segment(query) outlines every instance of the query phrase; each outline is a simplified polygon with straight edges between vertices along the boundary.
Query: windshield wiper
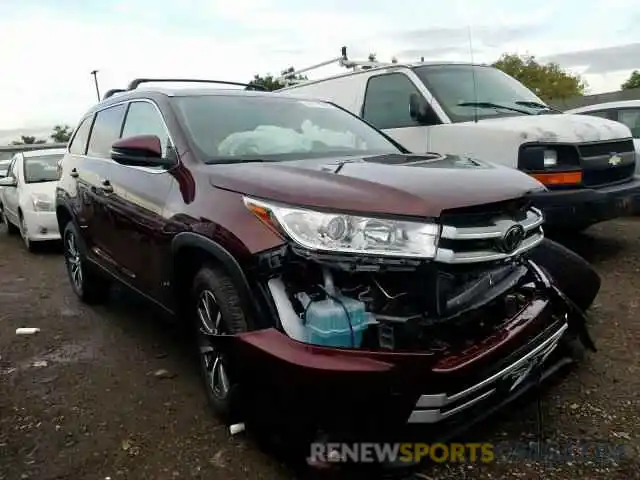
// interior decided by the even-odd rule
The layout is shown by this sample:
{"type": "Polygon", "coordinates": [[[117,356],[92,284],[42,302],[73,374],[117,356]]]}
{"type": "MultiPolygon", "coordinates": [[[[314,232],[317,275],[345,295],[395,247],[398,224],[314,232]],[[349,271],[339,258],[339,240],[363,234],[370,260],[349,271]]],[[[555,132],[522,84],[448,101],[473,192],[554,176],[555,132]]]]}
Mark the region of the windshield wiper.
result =
{"type": "Polygon", "coordinates": [[[516,101],[515,104],[520,105],[541,109],[541,111],[553,111],[559,113],[564,113],[563,111],[554,107],[537,102],[533,101],[516,101]]]}
{"type": "Polygon", "coordinates": [[[524,114],[527,115],[534,115],[534,113],[526,110],[508,106],[491,102],[486,102],[482,101],[480,102],[461,102],[456,105],[459,106],[463,106],[483,108],[502,109],[524,114]]]}

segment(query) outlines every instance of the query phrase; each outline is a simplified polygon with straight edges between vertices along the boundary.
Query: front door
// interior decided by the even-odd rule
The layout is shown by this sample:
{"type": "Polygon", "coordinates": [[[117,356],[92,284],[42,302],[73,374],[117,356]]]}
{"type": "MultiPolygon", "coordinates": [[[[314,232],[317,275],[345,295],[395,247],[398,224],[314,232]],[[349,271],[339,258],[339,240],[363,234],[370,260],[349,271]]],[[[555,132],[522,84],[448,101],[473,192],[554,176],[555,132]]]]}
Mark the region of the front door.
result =
{"type": "MultiPolygon", "coordinates": [[[[361,117],[381,130],[412,152],[423,153],[428,152],[428,125],[413,118],[410,112],[410,98],[413,93],[420,98],[425,98],[423,94],[408,76],[402,72],[394,72],[377,75],[370,77],[367,82],[361,117]]],[[[429,117],[433,116],[434,124],[441,123],[429,103],[429,117]]]]}
{"type": "MultiPolygon", "coordinates": [[[[15,225],[19,225],[19,217],[18,213],[19,205],[19,201],[18,186],[12,186],[10,187],[3,187],[3,209],[8,220],[15,225]]],[[[15,154],[7,171],[7,178],[12,177],[18,185],[20,184],[19,175],[19,163],[22,158],[21,154],[15,154]]]]}
{"type": "MultiPolygon", "coordinates": [[[[160,262],[167,252],[170,238],[163,230],[165,223],[163,212],[166,200],[175,181],[165,168],[150,168],[125,166],[114,162],[102,180],[108,184],[108,188],[103,185],[103,199],[104,211],[101,215],[104,226],[110,232],[101,231],[108,241],[105,247],[120,271],[131,285],[149,294],[156,299],[160,299],[163,291],[163,266],[160,262]]],[[[148,100],[130,101],[125,117],[120,137],[124,138],[137,135],[157,135],[160,139],[165,157],[173,154],[167,128],[158,108],[148,100]]]]}

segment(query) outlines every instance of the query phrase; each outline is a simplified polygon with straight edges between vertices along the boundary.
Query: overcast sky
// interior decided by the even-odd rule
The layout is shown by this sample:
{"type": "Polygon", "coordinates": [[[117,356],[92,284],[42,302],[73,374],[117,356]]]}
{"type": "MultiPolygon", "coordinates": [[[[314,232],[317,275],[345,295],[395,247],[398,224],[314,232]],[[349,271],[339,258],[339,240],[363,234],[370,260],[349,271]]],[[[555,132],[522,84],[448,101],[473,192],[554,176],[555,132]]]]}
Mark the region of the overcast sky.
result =
{"type": "MultiPolygon", "coordinates": [[[[342,45],[349,46],[350,57],[376,52],[381,61],[396,55],[400,60],[433,59],[469,60],[471,56],[468,31],[471,26],[474,61],[490,62],[504,52],[531,53],[584,74],[593,93],[618,89],[633,68],[640,68],[640,2],[636,0],[551,0],[535,2],[496,0],[454,0],[447,2],[428,0],[324,0],[320,1],[264,0],[23,0],[0,3],[0,69],[0,130],[43,127],[62,122],[74,124],[82,113],[97,99],[90,71],[98,68],[101,91],[124,86],[132,77],[173,76],[249,81],[255,73],[277,72],[290,65],[301,67],[337,56],[342,45]]],[[[332,69],[317,72],[315,76],[332,73],[332,69]]]]}

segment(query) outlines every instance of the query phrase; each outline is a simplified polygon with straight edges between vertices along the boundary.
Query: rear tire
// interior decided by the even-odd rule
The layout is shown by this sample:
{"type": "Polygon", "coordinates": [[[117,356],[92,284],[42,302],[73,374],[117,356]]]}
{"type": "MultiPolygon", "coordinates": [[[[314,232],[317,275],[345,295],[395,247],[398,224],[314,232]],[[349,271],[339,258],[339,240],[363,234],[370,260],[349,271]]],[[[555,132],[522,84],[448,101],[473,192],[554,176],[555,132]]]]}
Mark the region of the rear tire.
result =
{"type": "Polygon", "coordinates": [[[221,268],[214,266],[203,266],[194,277],[190,299],[190,310],[193,320],[193,327],[197,343],[201,373],[210,406],[216,416],[228,424],[235,422],[235,413],[239,407],[238,398],[239,387],[232,377],[232,370],[229,366],[229,358],[217,349],[211,338],[211,334],[222,334],[231,335],[248,331],[248,324],[243,310],[240,296],[229,275],[221,268]]]}
{"type": "Polygon", "coordinates": [[[72,289],[78,298],[85,303],[90,304],[94,304],[101,303],[106,300],[110,291],[110,283],[106,278],[95,271],[86,259],[80,236],[73,222],[69,221],[64,228],[62,237],[65,263],[72,289]]]}
{"type": "Polygon", "coordinates": [[[580,308],[585,312],[592,304],[601,288],[601,278],[589,263],[579,255],[555,241],[545,238],[540,245],[529,253],[529,258],[546,270],[553,279],[560,290],[580,308]]]}

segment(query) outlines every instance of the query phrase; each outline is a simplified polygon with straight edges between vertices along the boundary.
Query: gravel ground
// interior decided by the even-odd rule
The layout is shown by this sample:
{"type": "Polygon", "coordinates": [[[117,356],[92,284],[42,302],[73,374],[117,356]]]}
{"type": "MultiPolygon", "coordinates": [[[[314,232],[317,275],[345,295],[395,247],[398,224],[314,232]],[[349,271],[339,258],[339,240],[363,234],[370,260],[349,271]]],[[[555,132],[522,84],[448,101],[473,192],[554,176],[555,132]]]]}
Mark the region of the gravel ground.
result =
{"type": "MultiPolygon", "coordinates": [[[[303,478],[242,435],[231,438],[209,413],[185,336],[166,326],[149,306],[127,293],[117,291],[108,306],[90,308],[76,301],[68,284],[59,250],[28,255],[18,238],[6,235],[4,224],[0,227],[0,480],[29,479],[45,480],[166,479],[198,478],[217,479],[272,479],[303,478]],[[31,337],[15,336],[16,327],[41,327],[41,333],[31,337]]],[[[474,430],[472,438],[520,449],[531,446],[555,455],[577,445],[572,458],[544,458],[539,461],[514,452],[511,457],[488,465],[428,465],[414,478],[449,479],[461,478],[628,479],[640,478],[640,398],[640,321],[638,292],[640,288],[640,221],[632,219],[601,225],[565,242],[592,262],[603,277],[603,286],[592,314],[592,331],[600,352],[593,354],[565,381],[547,390],[538,400],[513,408],[487,426],[474,430]],[[600,455],[593,455],[596,444],[605,449],[600,455]]]]}

